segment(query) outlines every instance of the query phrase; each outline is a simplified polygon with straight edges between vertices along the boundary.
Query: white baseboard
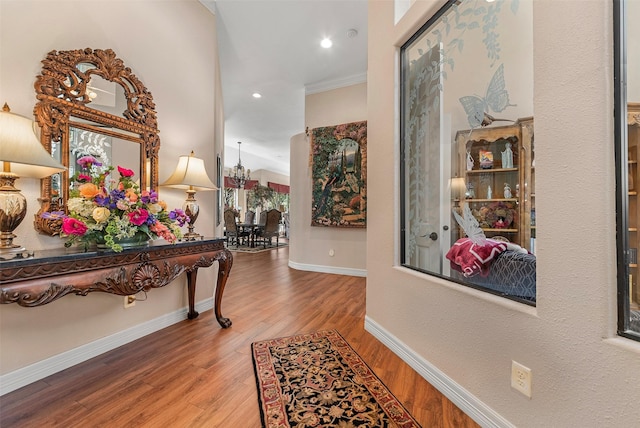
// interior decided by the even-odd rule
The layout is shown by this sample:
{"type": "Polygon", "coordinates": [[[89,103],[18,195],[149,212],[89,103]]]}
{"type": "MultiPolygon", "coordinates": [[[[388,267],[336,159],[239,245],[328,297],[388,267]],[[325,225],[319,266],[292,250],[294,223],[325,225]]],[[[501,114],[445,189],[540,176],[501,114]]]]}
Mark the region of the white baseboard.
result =
{"type": "MultiPolygon", "coordinates": [[[[58,372],[90,359],[94,357],[186,319],[188,308],[183,308],[135,326],[62,353],[6,374],[0,377],[0,396],[8,393],[58,372]]],[[[213,308],[214,302],[213,298],[209,298],[196,303],[195,308],[197,312],[203,312],[213,308]]]]}
{"type": "Polygon", "coordinates": [[[471,418],[477,423],[483,427],[514,428],[512,424],[463,388],[432,364],[423,358],[405,344],[392,335],[369,317],[365,317],[365,330],[369,332],[390,349],[471,418]]]}
{"type": "Polygon", "coordinates": [[[294,269],[299,270],[333,274],[346,275],[351,276],[366,277],[367,273],[366,269],[361,269],[347,268],[328,266],[297,263],[290,260],[289,259],[288,266],[294,269]]]}

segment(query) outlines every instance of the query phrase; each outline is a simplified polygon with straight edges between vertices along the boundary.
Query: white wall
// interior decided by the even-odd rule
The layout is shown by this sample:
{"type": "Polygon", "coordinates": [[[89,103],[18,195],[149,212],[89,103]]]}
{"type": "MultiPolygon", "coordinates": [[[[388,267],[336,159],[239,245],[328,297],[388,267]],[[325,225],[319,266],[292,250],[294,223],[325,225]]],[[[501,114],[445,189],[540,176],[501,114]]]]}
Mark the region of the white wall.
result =
{"type": "Polygon", "coordinates": [[[632,427],[639,422],[640,343],[616,337],[616,275],[615,190],[613,138],[612,2],[604,0],[580,1],[533,1],[534,30],[534,98],[536,153],[536,202],[538,234],[537,307],[533,308],[430,276],[419,274],[398,266],[398,182],[379,172],[397,170],[398,152],[396,99],[397,47],[407,40],[444,2],[426,1],[415,2],[395,27],[393,2],[369,1],[369,70],[368,74],[369,212],[367,235],[367,328],[375,327],[408,352],[410,359],[452,383],[452,396],[465,397],[500,424],[522,427],[632,427]],[[533,396],[530,400],[509,387],[512,359],[533,369],[533,396]]]}
{"type": "MultiPolygon", "coordinates": [[[[219,87],[215,17],[196,0],[115,2],[111,1],[3,1],[0,5],[0,99],[9,103],[13,112],[31,117],[36,100],[33,84],[41,69],[40,61],[52,50],[111,48],[149,89],[155,100],[161,143],[159,158],[161,183],[166,180],[176,166],[178,157],[193,149],[204,160],[210,176],[214,180],[216,168],[216,153],[222,153],[222,105],[219,87]]],[[[8,373],[183,308],[187,305],[186,282],[182,277],[166,288],[149,291],[147,301],[139,301],[134,308],[124,310],[122,297],[103,293],[90,293],[87,297],[67,296],[50,304],[36,308],[24,308],[14,304],[0,306],[0,375],[8,373]]],[[[37,235],[32,226],[33,216],[38,209],[39,185],[38,180],[20,179],[17,184],[28,199],[29,213],[17,230],[17,241],[30,249],[63,247],[61,238],[37,235]]],[[[199,192],[197,198],[202,208],[195,230],[207,236],[221,235],[220,229],[214,230],[215,209],[215,192],[199,192]]],[[[200,270],[196,301],[212,297],[217,271],[216,267],[200,270]]],[[[180,207],[186,198],[184,191],[161,187],[160,194],[170,207],[180,207]]]]}
{"type": "MultiPolygon", "coordinates": [[[[291,267],[306,270],[350,274],[364,276],[366,272],[366,230],[360,229],[311,227],[311,213],[312,193],[311,172],[309,162],[309,152],[310,142],[304,133],[291,138],[291,214],[289,262],[291,267]],[[334,256],[328,255],[332,249],[334,256]]],[[[305,108],[305,125],[310,130],[318,127],[338,125],[367,119],[367,85],[363,83],[306,96],[305,108]]]]}

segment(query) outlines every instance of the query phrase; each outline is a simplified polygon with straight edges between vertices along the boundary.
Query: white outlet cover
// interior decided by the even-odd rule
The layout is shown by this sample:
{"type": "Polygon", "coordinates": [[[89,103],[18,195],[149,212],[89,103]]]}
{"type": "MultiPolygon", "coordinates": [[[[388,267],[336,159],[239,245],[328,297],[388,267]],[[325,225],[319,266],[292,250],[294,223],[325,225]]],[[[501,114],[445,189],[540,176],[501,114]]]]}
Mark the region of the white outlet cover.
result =
{"type": "Polygon", "coordinates": [[[518,391],[529,398],[533,397],[532,396],[532,376],[531,369],[522,365],[522,364],[512,361],[511,378],[511,387],[518,391]]]}

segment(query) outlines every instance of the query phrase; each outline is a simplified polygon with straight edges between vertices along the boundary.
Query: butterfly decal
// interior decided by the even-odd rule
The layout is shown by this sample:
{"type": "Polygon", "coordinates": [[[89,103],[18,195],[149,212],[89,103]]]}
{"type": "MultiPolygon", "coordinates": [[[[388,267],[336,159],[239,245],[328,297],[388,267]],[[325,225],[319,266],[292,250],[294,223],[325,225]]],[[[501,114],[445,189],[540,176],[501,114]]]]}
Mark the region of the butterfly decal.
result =
{"type": "Polygon", "coordinates": [[[455,210],[452,211],[456,220],[467,236],[473,243],[479,246],[482,246],[486,243],[487,239],[482,229],[479,225],[478,220],[474,217],[468,204],[464,204],[464,210],[463,212],[464,218],[458,214],[455,210]]]}
{"type": "Polygon", "coordinates": [[[466,113],[472,129],[481,126],[486,126],[497,120],[510,121],[506,119],[497,119],[489,115],[489,109],[495,112],[501,112],[509,106],[516,106],[513,104],[509,104],[509,95],[505,88],[504,71],[504,66],[502,63],[496,70],[489,84],[484,98],[475,95],[465,96],[459,99],[466,113]]]}

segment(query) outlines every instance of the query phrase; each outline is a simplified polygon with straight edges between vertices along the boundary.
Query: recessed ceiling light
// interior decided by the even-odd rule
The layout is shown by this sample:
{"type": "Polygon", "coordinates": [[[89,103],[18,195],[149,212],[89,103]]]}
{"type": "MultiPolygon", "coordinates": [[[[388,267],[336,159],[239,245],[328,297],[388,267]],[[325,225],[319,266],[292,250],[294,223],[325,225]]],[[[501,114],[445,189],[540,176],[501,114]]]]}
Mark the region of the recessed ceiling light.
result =
{"type": "Polygon", "coordinates": [[[257,93],[253,93],[252,96],[255,98],[261,98],[262,96],[261,94],[256,92],[257,93]]]}
{"type": "Polygon", "coordinates": [[[328,38],[324,38],[321,42],[321,46],[324,48],[330,48],[332,45],[332,41],[328,38]]]}

